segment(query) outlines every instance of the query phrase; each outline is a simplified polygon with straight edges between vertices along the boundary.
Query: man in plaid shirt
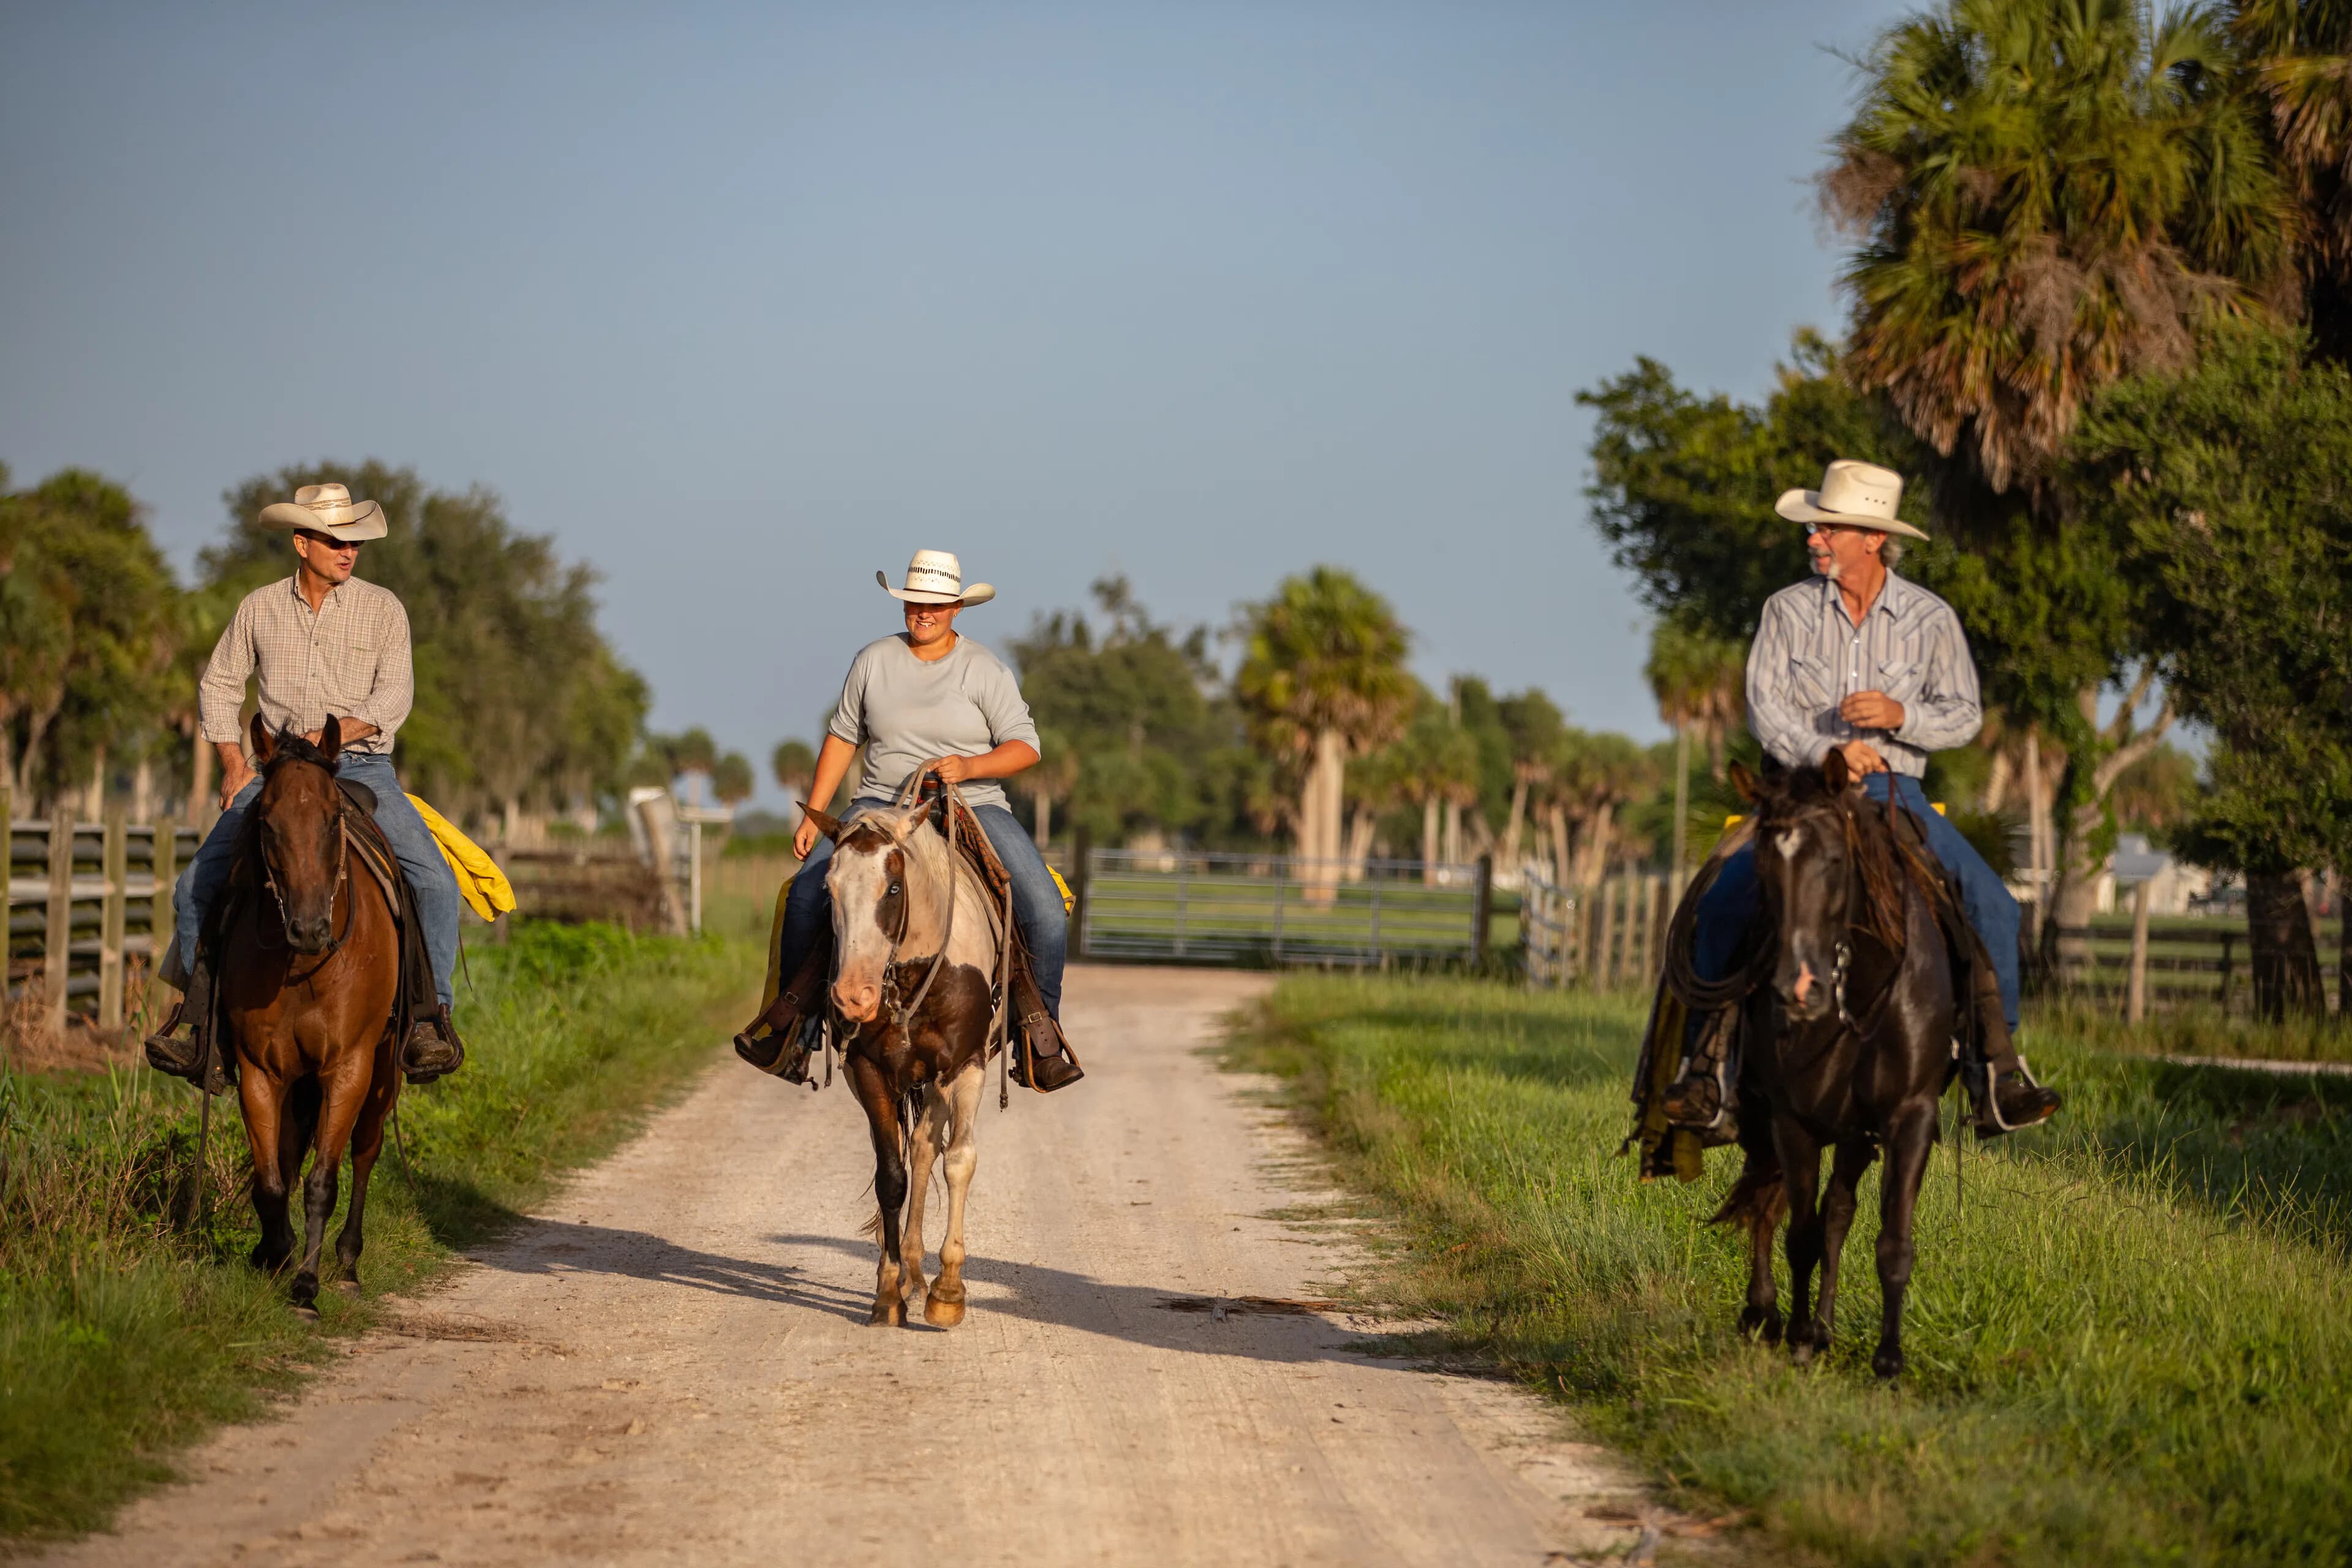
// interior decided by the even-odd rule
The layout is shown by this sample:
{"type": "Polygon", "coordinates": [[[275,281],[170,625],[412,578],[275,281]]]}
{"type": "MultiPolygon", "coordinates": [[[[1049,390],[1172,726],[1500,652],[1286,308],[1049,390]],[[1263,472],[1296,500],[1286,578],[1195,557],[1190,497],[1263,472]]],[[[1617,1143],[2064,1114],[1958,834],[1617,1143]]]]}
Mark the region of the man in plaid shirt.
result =
{"type": "Polygon", "coordinates": [[[454,874],[393,771],[394,737],[410,712],[415,693],[407,614],[394,594],[352,576],[362,542],[384,536],[387,525],[376,501],[352,504],[345,486],[328,484],[299,489],[295,500],[264,508],[261,524],[291,531],[297,572],[247,595],[216,646],[200,684],[199,718],[223,764],[222,815],[174,889],[176,935],[162,975],[191,992],[163,1028],[147,1042],[149,1060],[160,1069],[194,1080],[204,1068],[192,1041],[176,1036],[184,1016],[200,1016],[209,1003],[197,951],[204,922],[233,866],[240,827],[261,783],[246,757],[238,718],[248,677],[258,674],[260,719],[274,731],[288,727],[317,742],[330,715],[336,719],[342,742],[334,765],[339,778],[365,785],[375,796],[374,815],[414,892],[439,1005],[438,1016],[419,1019],[402,1046],[401,1065],[411,1082],[425,1082],[456,1069],[465,1055],[450,1021],[461,900],[454,874]]]}

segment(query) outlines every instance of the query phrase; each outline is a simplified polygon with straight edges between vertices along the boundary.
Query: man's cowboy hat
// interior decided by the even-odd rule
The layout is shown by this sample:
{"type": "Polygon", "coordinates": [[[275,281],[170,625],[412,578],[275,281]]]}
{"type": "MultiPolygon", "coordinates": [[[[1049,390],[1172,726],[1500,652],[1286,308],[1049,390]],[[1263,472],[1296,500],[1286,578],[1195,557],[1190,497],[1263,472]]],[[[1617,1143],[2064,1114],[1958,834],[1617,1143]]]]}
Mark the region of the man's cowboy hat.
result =
{"type": "Polygon", "coordinates": [[[913,555],[907,571],[904,589],[891,587],[885,573],[877,570],[877,583],[897,599],[919,604],[962,604],[972,606],[993,599],[996,590],[987,583],[964,585],[959,558],[951,552],[920,549],[913,555]]]}
{"type": "Polygon", "coordinates": [[[262,509],[257,520],[262,527],[288,531],[307,531],[324,534],[344,543],[384,538],[388,526],[380,506],[373,500],[354,504],[345,486],[335,482],[299,488],[294,501],[274,503],[262,509]]]}
{"type": "Polygon", "coordinates": [[[1858,461],[1836,460],[1828,464],[1819,490],[1792,489],[1780,495],[1775,509],[1781,518],[1802,523],[1822,523],[1854,527],[1925,541],[1928,535],[1895,516],[1903,488],[1902,477],[1890,469],[1858,461]]]}

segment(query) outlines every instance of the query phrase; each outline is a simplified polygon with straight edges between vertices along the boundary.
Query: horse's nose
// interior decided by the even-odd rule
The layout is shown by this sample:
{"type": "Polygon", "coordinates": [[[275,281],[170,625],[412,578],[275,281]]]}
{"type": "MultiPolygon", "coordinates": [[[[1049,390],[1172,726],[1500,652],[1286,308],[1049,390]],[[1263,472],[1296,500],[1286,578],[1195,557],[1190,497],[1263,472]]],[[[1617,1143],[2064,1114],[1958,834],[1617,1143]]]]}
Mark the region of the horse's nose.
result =
{"type": "Polygon", "coordinates": [[[862,1022],[870,1021],[879,1009],[879,988],[872,983],[851,984],[845,982],[835,984],[834,991],[835,1004],[844,1016],[854,1021],[862,1022]]]}
{"type": "Polygon", "coordinates": [[[290,922],[293,944],[301,952],[307,954],[319,952],[326,947],[331,938],[331,920],[323,915],[312,920],[299,920],[290,922]]]}

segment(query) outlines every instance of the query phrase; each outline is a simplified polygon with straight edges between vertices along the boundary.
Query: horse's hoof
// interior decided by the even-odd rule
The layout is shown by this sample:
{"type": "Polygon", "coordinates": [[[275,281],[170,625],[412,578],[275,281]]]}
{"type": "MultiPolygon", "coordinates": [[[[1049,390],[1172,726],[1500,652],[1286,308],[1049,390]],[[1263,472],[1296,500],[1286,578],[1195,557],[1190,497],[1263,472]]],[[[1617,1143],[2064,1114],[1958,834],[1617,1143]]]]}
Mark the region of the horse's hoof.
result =
{"type": "Polygon", "coordinates": [[[1791,1347],[1792,1362],[1796,1366],[1809,1366],[1814,1358],[1815,1347],[1809,1339],[1800,1339],[1793,1342],[1791,1347]]]}
{"type": "Polygon", "coordinates": [[[289,1303],[290,1309],[294,1315],[307,1322],[314,1323],[320,1321],[320,1315],[316,1306],[309,1302],[299,1300],[289,1303]]]}
{"type": "Polygon", "coordinates": [[[961,1324],[966,1314],[966,1305],[961,1300],[950,1301],[942,1300],[935,1295],[927,1300],[923,1314],[926,1321],[933,1326],[944,1329],[952,1328],[961,1324]]]}
{"type": "Polygon", "coordinates": [[[887,1303],[877,1302],[869,1316],[869,1326],[903,1327],[906,1321],[906,1310],[903,1301],[891,1301],[887,1303]]]}
{"type": "Polygon", "coordinates": [[[1748,1308],[1741,1313],[1738,1325],[1742,1332],[1769,1345],[1776,1345],[1781,1342],[1785,1330],[1784,1317],[1777,1309],[1766,1310],[1748,1308]]]}
{"type": "Polygon", "coordinates": [[[1883,1380],[1893,1381],[1904,1370],[1905,1359],[1901,1350],[1883,1347],[1873,1355],[1872,1366],[1875,1374],[1883,1380]]]}
{"type": "Polygon", "coordinates": [[[333,1282],[331,1289],[339,1293],[351,1298],[358,1298],[362,1292],[361,1283],[355,1279],[341,1279],[333,1282]]]}

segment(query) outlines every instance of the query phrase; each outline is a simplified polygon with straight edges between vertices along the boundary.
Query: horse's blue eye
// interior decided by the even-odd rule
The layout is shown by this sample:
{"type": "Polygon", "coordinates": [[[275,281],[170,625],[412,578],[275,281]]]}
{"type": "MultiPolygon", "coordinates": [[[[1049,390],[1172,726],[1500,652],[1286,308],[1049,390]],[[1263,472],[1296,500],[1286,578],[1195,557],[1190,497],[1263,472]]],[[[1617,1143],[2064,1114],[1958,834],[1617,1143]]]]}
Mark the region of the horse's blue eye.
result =
{"type": "Polygon", "coordinates": [[[900,892],[900,885],[893,883],[888,887],[887,896],[895,896],[900,892]]]}

